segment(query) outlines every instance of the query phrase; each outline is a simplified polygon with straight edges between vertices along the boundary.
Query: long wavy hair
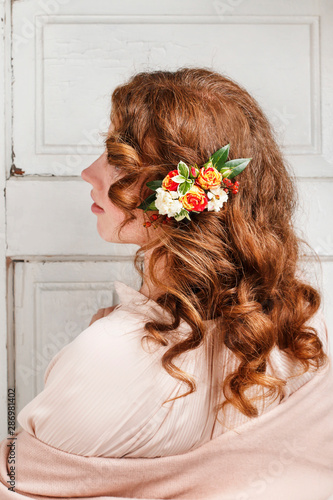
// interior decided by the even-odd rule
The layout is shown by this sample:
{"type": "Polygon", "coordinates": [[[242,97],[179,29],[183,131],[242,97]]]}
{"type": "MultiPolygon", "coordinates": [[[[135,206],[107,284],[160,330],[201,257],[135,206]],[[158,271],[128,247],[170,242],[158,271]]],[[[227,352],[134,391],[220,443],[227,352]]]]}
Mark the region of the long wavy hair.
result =
{"type": "Polygon", "coordinates": [[[238,195],[231,196],[219,212],[204,211],[199,214],[191,213],[191,220],[176,221],[163,225],[160,234],[138,250],[134,260],[137,270],[143,278],[141,267],[142,255],[154,246],[149,263],[149,279],[164,292],[156,301],[174,318],[171,323],[154,320],[146,322],[147,338],[165,346],[169,345],[168,334],[178,328],[182,319],[190,326],[190,333],[172,345],[162,356],[162,365],[170,375],[186,383],[190,390],[176,398],[186,396],[197,389],[193,378],[174,364],[174,358],[201,345],[207,337],[205,321],[221,318],[220,329],[215,333],[214,349],[230,349],[239,361],[237,369],[225,377],[221,384],[224,400],[215,407],[216,414],[229,403],[248,417],[258,416],[258,408],[246,394],[247,389],[254,386],[266,391],[266,397],[282,397],[285,380],[265,374],[270,352],[276,346],[300,363],[304,373],[310,369],[317,370],[329,361],[316,329],[305,325],[321,306],[321,295],[315,288],[298,277],[297,272],[301,243],[308,244],[296,235],[293,225],[293,217],[297,204],[296,182],[278,146],[273,129],[257,102],[246,90],[229,78],[211,70],[199,68],[182,68],[174,72],[168,71],[142,72],[131,77],[129,81],[115,89],[112,96],[111,119],[113,130],[105,139],[109,163],[123,170],[124,176],[109,187],[109,198],[126,214],[120,230],[136,216],[135,208],[152,192],[144,185],[148,180],[161,179],[182,160],[189,165],[202,165],[218,148],[230,143],[229,159],[252,157],[250,164],[237,178],[240,182],[238,195]],[[159,281],[156,271],[162,258],[166,261],[168,273],[167,283],[159,281]],[[139,186],[138,195],[133,195],[133,186],[139,186]]]}

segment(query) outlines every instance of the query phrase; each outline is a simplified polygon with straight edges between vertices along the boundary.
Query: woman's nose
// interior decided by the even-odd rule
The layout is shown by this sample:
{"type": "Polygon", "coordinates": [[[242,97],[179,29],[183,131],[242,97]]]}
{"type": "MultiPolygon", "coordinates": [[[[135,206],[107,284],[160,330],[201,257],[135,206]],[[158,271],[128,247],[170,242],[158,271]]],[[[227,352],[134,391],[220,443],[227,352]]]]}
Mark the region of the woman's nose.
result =
{"type": "Polygon", "coordinates": [[[86,167],[88,168],[83,169],[81,173],[81,177],[84,181],[89,182],[90,182],[90,167],[86,167]]]}
{"type": "Polygon", "coordinates": [[[88,183],[96,185],[101,182],[101,170],[100,166],[101,158],[100,156],[98,159],[93,162],[90,166],[82,170],[81,174],[81,178],[88,183]]]}

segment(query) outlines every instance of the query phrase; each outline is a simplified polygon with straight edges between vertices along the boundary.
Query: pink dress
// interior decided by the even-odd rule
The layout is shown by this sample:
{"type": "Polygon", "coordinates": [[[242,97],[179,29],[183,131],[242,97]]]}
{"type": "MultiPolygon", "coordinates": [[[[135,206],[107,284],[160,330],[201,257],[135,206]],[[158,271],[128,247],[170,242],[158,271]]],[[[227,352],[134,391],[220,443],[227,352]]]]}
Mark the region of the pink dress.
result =
{"type": "MultiPolygon", "coordinates": [[[[162,365],[161,356],[171,346],[155,346],[151,344],[141,344],[141,339],[145,333],[144,325],[151,317],[168,318],[168,313],[154,301],[124,283],[116,281],[115,286],[120,302],[109,315],[96,321],[57,353],[47,367],[44,378],[44,389],[18,413],[18,421],[21,427],[41,441],[55,448],[78,455],[101,457],[155,457],[181,454],[198,447],[228,430],[246,422],[248,418],[229,405],[224,424],[215,419],[213,407],[216,403],[213,388],[218,375],[223,378],[237,366],[237,359],[229,349],[225,348],[217,360],[210,341],[174,359],[175,364],[195,379],[197,390],[188,396],[163,404],[165,400],[186,393],[189,386],[169,375],[162,365]]],[[[277,347],[271,354],[268,372],[284,378],[296,373],[296,365],[277,347]]],[[[309,372],[289,380],[285,388],[284,400],[314,375],[309,372]]],[[[311,322],[321,333],[321,338],[328,350],[323,314],[321,310],[311,322]]],[[[188,333],[191,328],[183,321],[174,333],[179,337],[188,333]]],[[[261,407],[263,413],[268,411],[281,402],[277,400],[261,407]]],[[[217,325],[216,321],[207,321],[207,327],[212,333],[217,325]]]]}

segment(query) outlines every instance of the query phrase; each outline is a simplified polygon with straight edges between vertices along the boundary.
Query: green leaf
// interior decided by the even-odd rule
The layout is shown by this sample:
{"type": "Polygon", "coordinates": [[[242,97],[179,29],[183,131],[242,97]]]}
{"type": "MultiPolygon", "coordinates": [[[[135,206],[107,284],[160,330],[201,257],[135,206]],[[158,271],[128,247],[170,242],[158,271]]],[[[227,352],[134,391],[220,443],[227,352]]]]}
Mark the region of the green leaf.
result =
{"type": "Polygon", "coordinates": [[[249,163],[250,162],[252,158],[244,158],[242,159],[238,159],[232,160],[226,163],[225,166],[230,166],[228,167],[232,170],[228,177],[229,179],[233,178],[243,171],[249,163]]]}
{"type": "Polygon", "coordinates": [[[194,182],[194,180],[189,179],[184,182],[180,184],[179,185],[177,191],[179,196],[184,196],[191,188],[194,182]]]}
{"type": "Polygon", "coordinates": [[[156,210],[154,211],[158,210],[155,204],[155,200],[148,206],[148,210],[156,210]]]}
{"type": "Polygon", "coordinates": [[[240,165],[244,165],[243,164],[246,166],[252,158],[239,158],[241,159],[237,159],[231,160],[225,163],[224,167],[232,169],[240,165]]]}
{"type": "Polygon", "coordinates": [[[185,217],[189,220],[191,220],[189,214],[189,213],[186,209],[182,208],[180,212],[174,216],[177,221],[179,221],[185,218],[185,217]]]}
{"type": "Polygon", "coordinates": [[[137,208],[142,210],[147,211],[151,203],[155,201],[156,199],[156,193],[153,193],[147,197],[137,208]]]}
{"type": "Polygon", "coordinates": [[[186,180],[189,176],[189,169],[187,165],[183,162],[181,160],[178,164],[177,168],[180,175],[182,175],[186,180]]]}
{"type": "Polygon", "coordinates": [[[230,144],[228,144],[217,151],[210,157],[215,168],[219,171],[223,167],[226,162],[229,152],[230,148],[230,144]]]}
{"type": "Polygon", "coordinates": [[[153,180],[155,181],[150,181],[146,183],[147,187],[148,187],[153,190],[155,190],[160,187],[162,186],[162,184],[163,180],[153,180]]]}
{"type": "Polygon", "coordinates": [[[177,183],[181,183],[187,180],[186,179],[185,177],[181,175],[177,175],[177,176],[172,177],[172,180],[177,183]]]}

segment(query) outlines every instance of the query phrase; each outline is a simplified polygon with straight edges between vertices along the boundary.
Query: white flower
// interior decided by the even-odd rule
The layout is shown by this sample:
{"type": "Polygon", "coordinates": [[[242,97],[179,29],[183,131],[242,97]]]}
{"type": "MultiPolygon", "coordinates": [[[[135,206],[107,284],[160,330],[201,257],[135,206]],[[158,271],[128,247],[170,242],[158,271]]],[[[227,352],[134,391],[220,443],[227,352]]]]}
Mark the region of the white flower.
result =
{"type": "Polygon", "coordinates": [[[228,193],[226,193],[222,187],[219,186],[215,188],[211,188],[207,193],[207,195],[210,201],[208,201],[207,208],[208,211],[214,211],[218,212],[222,207],[224,202],[228,201],[228,193]]]}
{"type": "Polygon", "coordinates": [[[222,197],[225,200],[223,201],[227,201],[228,197],[228,192],[227,194],[221,186],[216,186],[218,187],[212,188],[210,189],[210,193],[211,192],[216,196],[222,197]]]}
{"type": "Polygon", "coordinates": [[[156,195],[155,205],[158,210],[160,214],[165,215],[167,213],[168,217],[172,217],[176,214],[180,212],[182,208],[182,204],[172,193],[176,194],[178,199],[177,192],[168,191],[161,187],[156,189],[156,195]]]}
{"type": "Polygon", "coordinates": [[[171,191],[169,192],[172,198],[174,199],[178,199],[179,195],[178,197],[178,192],[176,191],[171,191]]]}

